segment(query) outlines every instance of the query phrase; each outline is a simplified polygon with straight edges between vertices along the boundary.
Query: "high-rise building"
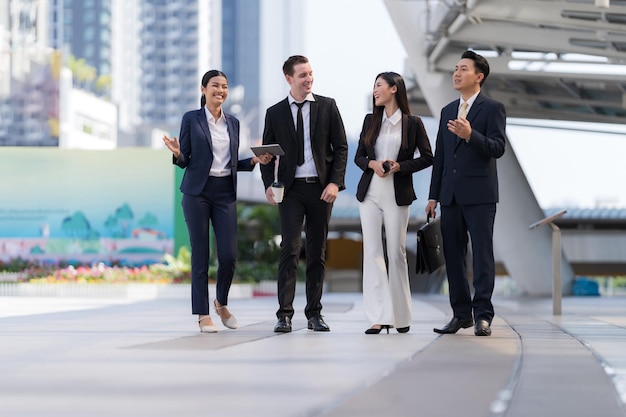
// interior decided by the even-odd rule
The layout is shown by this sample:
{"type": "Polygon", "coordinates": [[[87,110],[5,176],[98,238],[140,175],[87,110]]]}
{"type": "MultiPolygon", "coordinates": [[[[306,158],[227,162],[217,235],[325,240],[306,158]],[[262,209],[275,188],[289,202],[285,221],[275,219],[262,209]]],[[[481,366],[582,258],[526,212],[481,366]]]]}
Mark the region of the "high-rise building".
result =
{"type": "Polygon", "coordinates": [[[47,42],[48,32],[48,2],[28,0],[0,0],[0,146],[56,146],[58,142],[58,62],[47,42]]]}
{"type": "Polygon", "coordinates": [[[140,115],[142,125],[155,125],[168,130],[177,130],[183,112],[199,107],[201,78],[211,65],[219,66],[220,25],[219,21],[221,2],[216,0],[177,1],[167,0],[141,0],[141,13],[142,28],[140,34],[141,46],[139,51],[141,75],[140,82],[140,115]]]}
{"type": "Polygon", "coordinates": [[[282,65],[289,56],[297,54],[306,54],[305,45],[305,2],[288,0],[260,0],[260,51],[259,56],[260,78],[260,95],[261,123],[263,123],[266,109],[287,95],[289,89],[282,71],[282,65]]]}
{"type": "MultiPolygon", "coordinates": [[[[155,128],[176,135],[182,114],[186,111],[199,106],[201,76],[211,65],[218,66],[220,61],[221,25],[221,0],[52,0],[51,19],[54,23],[52,45],[63,49],[66,58],[70,55],[96,70],[96,77],[110,76],[110,90],[107,95],[118,107],[119,137],[118,146],[152,146],[155,128]]],[[[99,89],[90,89],[97,94],[99,89]]]]}
{"type": "MultiPolygon", "coordinates": [[[[112,102],[117,108],[117,146],[158,146],[161,132],[178,135],[180,119],[184,112],[199,107],[201,76],[210,69],[221,69],[228,75],[231,91],[225,109],[236,115],[242,123],[242,139],[259,140],[262,133],[265,109],[286,95],[288,89],[281,71],[282,64],[288,55],[303,52],[303,3],[285,0],[0,0],[0,8],[8,13],[0,13],[0,26],[4,24],[8,31],[0,32],[0,51],[14,50],[9,29],[8,9],[19,14],[22,21],[35,13],[38,19],[23,32],[20,39],[38,37],[38,44],[62,52],[62,62],[73,70],[73,87],[88,90],[112,102]]],[[[42,144],[42,129],[29,122],[25,136],[34,144],[42,144]]],[[[14,65],[2,60],[0,64],[0,92],[10,87],[9,77],[4,75],[14,65]]],[[[23,93],[24,106],[31,108],[34,97],[23,93]]],[[[5,101],[0,112],[9,111],[5,101]]],[[[34,87],[23,86],[24,93],[34,87]]],[[[13,77],[19,72],[12,68],[13,77]]],[[[10,58],[15,62],[13,51],[10,58]]]]}
{"type": "Polygon", "coordinates": [[[141,77],[142,73],[141,66],[141,1],[112,0],[112,61],[111,84],[111,100],[118,105],[118,128],[119,132],[118,141],[119,145],[137,145],[135,132],[136,127],[141,125],[140,108],[141,77]]]}
{"type": "Polygon", "coordinates": [[[51,27],[52,36],[50,46],[59,49],[67,48],[67,52],[79,59],[84,59],[86,64],[95,69],[96,75],[106,75],[112,73],[112,0],[51,0],[50,17],[52,22],[51,27]]]}
{"type": "Polygon", "coordinates": [[[246,135],[253,141],[261,137],[261,125],[260,121],[263,117],[263,112],[260,106],[260,88],[261,84],[260,73],[260,2],[256,0],[222,0],[222,70],[227,74],[231,91],[230,97],[227,103],[228,110],[239,118],[242,126],[242,134],[246,135]]]}

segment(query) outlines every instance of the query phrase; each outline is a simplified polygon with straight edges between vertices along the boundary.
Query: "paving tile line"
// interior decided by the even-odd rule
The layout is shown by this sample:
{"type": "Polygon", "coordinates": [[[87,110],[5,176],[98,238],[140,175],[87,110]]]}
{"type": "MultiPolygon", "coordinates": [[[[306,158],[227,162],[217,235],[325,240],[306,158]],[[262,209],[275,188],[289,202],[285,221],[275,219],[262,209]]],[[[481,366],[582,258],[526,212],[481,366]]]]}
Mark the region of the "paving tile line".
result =
{"type": "MultiPolygon", "coordinates": [[[[489,407],[489,417],[501,417],[505,416],[520,380],[520,376],[521,372],[524,354],[524,346],[521,335],[515,327],[506,318],[499,314],[495,316],[504,322],[515,335],[516,351],[517,352],[513,362],[510,375],[508,380],[500,391],[496,395],[489,407]]],[[[445,310],[447,301],[432,297],[425,301],[431,304],[445,310]]],[[[421,352],[416,352],[416,356],[421,352]]]]}
{"type": "MultiPolygon", "coordinates": [[[[409,358],[396,364],[393,370],[379,380],[355,392],[322,415],[325,417],[373,417],[384,415],[399,417],[419,415],[434,417],[448,417],[452,415],[463,415],[467,417],[494,416],[502,415],[506,410],[507,392],[512,393],[519,364],[512,365],[521,357],[519,336],[511,330],[508,324],[496,317],[493,324],[495,336],[490,338],[474,337],[473,328],[463,330],[454,335],[438,335],[429,329],[422,329],[420,340],[429,342],[420,348],[416,349],[409,358]],[[478,388],[481,393],[477,398],[478,388]],[[497,412],[489,414],[492,409],[497,412]],[[453,393],[452,401],[449,393],[453,393]],[[387,397],[387,401],[380,400],[387,397]]],[[[421,299],[421,301],[443,311],[441,299],[421,299]]],[[[430,319],[429,326],[437,323],[430,319]]]]}
{"type": "MultiPolygon", "coordinates": [[[[496,318],[503,321],[512,333],[516,344],[516,353],[513,359],[508,380],[497,393],[489,406],[488,415],[492,417],[527,415],[529,411],[541,413],[547,411],[543,406],[563,411],[576,406],[576,399],[570,401],[562,394],[579,388],[566,385],[570,381],[564,380],[565,385],[547,393],[552,397],[553,404],[533,405],[535,400],[528,402],[533,398],[539,398],[537,388],[529,387],[545,370],[540,368],[542,363],[537,359],[537,351],[556,342],[577,351],[587,351],[589,355],[585,365],[586,372],[591,371],[596,378],[604,371],[608,377],[605,381],[609,391],[604,389],[602,398],[611,398],[610,386],[614,388],[615,402],[606,401],[598,411],[602,416],[602,409],[609,415],[626,415],[624,405],[626,386],[626,352],[622,354],[614,341],[606,346],[598,344],[608,335],[611,328],[619,333],[626,345],[626,329],[621,326],[600,322],[589,328],[590,318],[572,318],[557,324],[553,316],[533,316],[505,308],[503,314],[498,314],[496,318]],[[598,362],[594,372],[593,360],[598,362]],[[618,369],[617,363],[622,363],[623,367],[618,369]]],[[[393,371],[379,382],[384,382],[388,377],[397,378],[396,374],[409,363],[416,361],[427,349],[435,349],[436,342],[441,341],[439,336],[414,354],[411,358],[398,364],[393,371]]],[[[555,360],[556,369],[563,369],[567,361],[557,356],[555,360]]],[[[569,415],[586,415],[587,410],[582,407],[569,415]]],[[[334,411],[356,411],[349,406],[334,411]]],[[[438,301],[424,300],[429,304],[438,305],[438,301]]],[[[550,378],[559,378],[556,371],[550,378]]],[[[362,391],[354,396],[364,395],[362,391]]],[[[327,415],[340,415],[331,412],[327,415]]],[[[372,387],[365,387],[365,391],[372,387]]]]}
{"type": "Polygon", "coordinates": [[[504,321],[516,337],[517,354],[513,361],[513,364],[510,376],[507,382],[504,386],[502,390],[500,390],[491,404],[489,409],[490,417],[500,417],[504,416],[509,408],[510,403],[519,384],[524,354],[524,346],[521,335],[515,327],[504,317],[498,315],[499,318],[504,321]]]}
{"type": "Polygon", "coordinates": [[[557,318],[553,324],[576,340],[592,354],[614,385],[617,397],[626,416],[626,328],[606,320],[593,317],[567,317],[565,318],[557,318]],[[608,335],[616,333],[619,340],[607,343],[608,335]]]}
{"type": "MultiPolygon", "coordinates": [[[[597,374],[593,370],[594,366],[588,361],[580,366],[585,370],[576,369],[580,372],[586,372],[586,378],[596,378],[604,372],[606,387],[602,393],[605,400],[599,413],[605,412],[613,416],[626,416],[625,398],[626,384],[626,353],[616,345],[626,346],[626,333],[624,328],[618,326],[622,340],[609,342],[605,349],[609,359],[602,352],[601,341],[606,341],[612,325],[608,323],[601,323],[589,317],[535,316],[525,315],[518,312],[509,312],[506,319],[500,316],[519,337],[521,354],[508,384],[500,393],[491,410],[491,417],[526,415],[520,408],[520,402],[528,401],[534,392],[529,381],[537,381],[537,375],[543,372],[545,378],[549,378],[546,369],[538,369],[537,351],[549,345],[553,348],[555,343],[567,349],[583,349],[588,352],[590,361],[595,361],[597,374]],[[611,356],[625,365],[621,370],[617,370],[611,363],[611,356]],[[517,407],[511,405],[514,399],[517,407]],[[608,398],[614,397],[614,403],[608,398]],[[618,355],[610,352],[620,352],[618,355]],[[610,392],[611,387],[615,390],[610,392]]],[[[549,389],[548,396],[553,401],[552,405],[569,401],[574,404],[587,394],[580,393],[577,397],[575,389],[579,389],[573,381],[565,381],[568,398],[563,398],[563,391],[554,385],[549,389]]],[[[562,370],[567,360],[562,356],[554,356],[550,365],[562,370]]],[[[577,407],[575,413],[566,415],[587,415],[585,411],[577,407]]],[[[568,406],[555,406],[562,413],[568,406]]]]}

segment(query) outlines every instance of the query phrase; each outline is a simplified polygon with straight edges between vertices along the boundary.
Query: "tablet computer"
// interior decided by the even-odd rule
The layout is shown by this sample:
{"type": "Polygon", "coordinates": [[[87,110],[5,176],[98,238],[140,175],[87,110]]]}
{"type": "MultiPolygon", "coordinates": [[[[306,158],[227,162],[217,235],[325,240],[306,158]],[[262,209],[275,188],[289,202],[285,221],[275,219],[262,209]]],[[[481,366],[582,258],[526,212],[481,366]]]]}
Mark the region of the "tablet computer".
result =
{"type": "Polygon", "coordinates": [[[259,156],[265,153],[268,153],[272,155],[277,155],[281,156],[285,154],[282,148],[279,144],[269,144],[267,145],[254,146],[250,148],[256,156],[259,156]]]}

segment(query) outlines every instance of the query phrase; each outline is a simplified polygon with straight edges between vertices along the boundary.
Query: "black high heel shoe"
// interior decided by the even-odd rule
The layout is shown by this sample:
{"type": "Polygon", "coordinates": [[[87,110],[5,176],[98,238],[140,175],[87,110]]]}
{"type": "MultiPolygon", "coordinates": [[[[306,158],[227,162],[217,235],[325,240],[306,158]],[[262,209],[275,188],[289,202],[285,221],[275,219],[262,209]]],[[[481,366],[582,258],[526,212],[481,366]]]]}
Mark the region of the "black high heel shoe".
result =
{"type": "Polygon", "coordinates": [[[409,332],[410,328],[410,326],[406,326],[406,327],[397,328],[398,333],[405,333],[409,332]]]}
{"type": "Polygon", "coordinates": [[[380,328],[370,328],[365,331],[365,334],[378,334],[380,333],[382,329],[386,329],[388,335],[389,333],[389,328],[392,326],[388,325],[380,325],[380,328]]]}

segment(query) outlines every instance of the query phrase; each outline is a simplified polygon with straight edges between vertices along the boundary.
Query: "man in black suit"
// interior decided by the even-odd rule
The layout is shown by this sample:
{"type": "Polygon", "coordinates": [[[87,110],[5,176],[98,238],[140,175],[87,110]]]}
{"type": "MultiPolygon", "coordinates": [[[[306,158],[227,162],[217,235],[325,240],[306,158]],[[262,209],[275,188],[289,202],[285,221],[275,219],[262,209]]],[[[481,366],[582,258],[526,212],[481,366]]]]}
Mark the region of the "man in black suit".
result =
{"type": "Polygon", "coordinates": [[[461,99],[453,101],[442,109],[435,151],[428,203],[425,212],[435,217],[437,203],[441,203],[441,226],[453,319],[443,327],[433,329],[438,333],[455,333],[460,329],[474,326],[474,333],[478,336],[490,336],[494,312],[491,300],[495,277],[495,265],[493,251],[493,230],[498,198],[498,185],[496,159],[504,154],[506,116],[503,104],[487,97],[481,93],[481,87],[489,73],[489,65],[486,59],[472,51],[465,51],[457,64],[453,76],[453,86],[461,95],[461,99]],[[472,299],[466,272],[466,260],[468,233],[471,238],[473,261],[473,279],[474,295],[472,299]]]}
{"type": "Polygon", "coordinates": [[[312,89],[314,78],[310,63],[306,57],[297,55],[288,58],[283,65],[283,72],[290,89],[288,97],[267,109],[262,144],[280,144],[286,154],[262,167],[261,171],[268,202],[276,204],[271,186],[276,179],[284,184],[284,199],[278,206],[282,237],[280,260],[278,268],[278,296],[279,308],[276,314],[278,319],[274,332],[291,332],[291,322],[294,312],[293,303],[295,292],[297,269],[301,248],[301,235],[304,222],[306,234],[306,300],[305,315],[308,320],[308,329],[316,331],[330,331],[321,314],[322,306],[321,301],[325,269],[325,254],[328,228],[332,207],[339,191],[343,190],[348,151],[346,136],[342,120],[334,99],[313,94],[312,89]],[[278,163],[277,178],[274,177],[276,163],[278,163]]]}

